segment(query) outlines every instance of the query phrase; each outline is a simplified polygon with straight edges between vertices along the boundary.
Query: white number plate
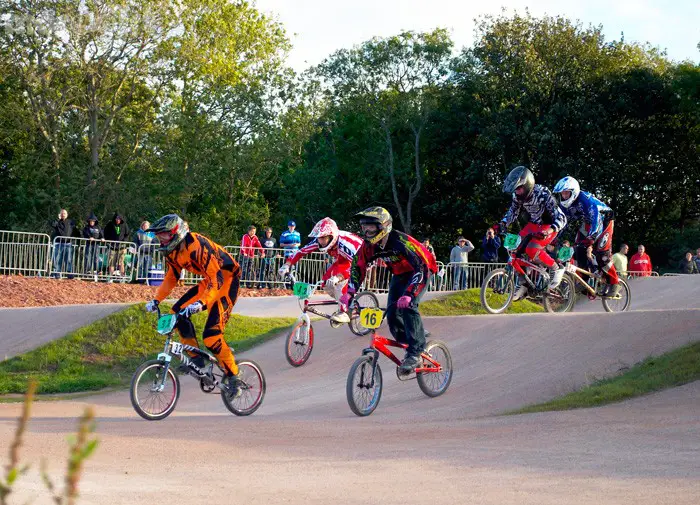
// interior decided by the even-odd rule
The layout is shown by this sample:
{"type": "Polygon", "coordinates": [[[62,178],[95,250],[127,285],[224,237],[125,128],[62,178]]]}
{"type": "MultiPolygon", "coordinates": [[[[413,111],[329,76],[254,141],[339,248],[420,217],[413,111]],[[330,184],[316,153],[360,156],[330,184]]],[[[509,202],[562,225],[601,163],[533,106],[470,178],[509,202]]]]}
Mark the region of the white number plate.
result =
{"type": "Polygon", "coordinates": [[[577,270],[576,266],[570,263],[566,265],[566,271],[570,273],[576,273],[577,271],[577,270]]]}
{"type": "Polygon", "coordinates": [[[178,342],[171,342],[171,353],[178,356],[182,355],[183,348],[183,344],[182,344],[178,342]]]}

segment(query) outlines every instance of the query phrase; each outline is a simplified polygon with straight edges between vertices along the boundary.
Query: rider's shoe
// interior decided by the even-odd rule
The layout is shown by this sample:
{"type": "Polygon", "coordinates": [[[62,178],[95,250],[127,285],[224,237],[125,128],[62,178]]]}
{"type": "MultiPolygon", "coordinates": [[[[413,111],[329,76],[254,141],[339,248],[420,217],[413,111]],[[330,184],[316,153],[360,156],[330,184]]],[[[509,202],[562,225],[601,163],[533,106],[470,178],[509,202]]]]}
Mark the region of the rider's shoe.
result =
{"type": "Polygon", "coordinates": [[[528,287],[524,284],[520,284],[516,290],[513,296],[513,301],[518,301],[522,299],[526,296],[528,292],[528,287]]]}
{"type": "Polygon", "coordinates": [[[227,377],[223,380],[221,384],[222,388],[222,394],[226,394],[229,400],[233,400],[241,396],[242,392],[241,386],[243,385],[243,382],[239,379],[237,375],[232,375],[227,377]]]}
{"type": "Polygon", "coordinates": [[[555,264],[552,268],[549,269],[550,277],[551,279],[549,284],[548,289],[552,290],[557,288],[561,282],[565,273],[565,267],[559,267],[555,264]]]}
{"type": "Polygon", "coordinates": [[[332,315],[330,319],[332,322],[344,324],[350,323],[350,316],[345,312],[337,311],[332,315]]]}
{"type": "Polygon", "coordinates": [[[418,355],[411,354],[407,354],[399,367],[399,372],[404,373],[409,373],[415,370],[415,368],[422,366],[422,358],[418,355]]]}
{"type": "Polygon", "coordinates": [[[606,296],[610,298],[615,298],[619,296],[621,289],[621,284],[614,284],[609,286],[609,289],[605,295],[606,296]]]}

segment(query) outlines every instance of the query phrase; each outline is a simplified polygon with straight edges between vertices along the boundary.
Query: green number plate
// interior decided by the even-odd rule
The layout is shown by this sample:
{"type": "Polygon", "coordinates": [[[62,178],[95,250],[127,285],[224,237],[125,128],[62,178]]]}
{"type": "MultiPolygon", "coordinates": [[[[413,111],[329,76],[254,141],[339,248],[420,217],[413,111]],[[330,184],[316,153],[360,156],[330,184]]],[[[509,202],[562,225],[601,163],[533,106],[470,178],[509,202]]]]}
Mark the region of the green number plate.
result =
{"type": "Polygon", "coordinates": [[[310,297],[314,289],[314,286],[310,284],[301,282],[296,282],[293,287],[293,294],[300,299],[305,299],[310,297]]]}
{"type": "Polygon", "coordinates": [[[521,237],[519,235],[515,234],[507,234],[505,238],[504,245],[505,248],[511,250],[516,249],[519,245],[521,241],[521,237]]]}
{"type": "Polygon", "coordinates": [[[563,247],[559,250],[558,255],[558,259],[561,261],[565,262],[572,258],[574,251],[572,247],[563,247]]]}
{"type": "Polygon", "coordinates": [[[177,321],[177,316],[174,314],[168,314],[161,316],[158,320],[157,331],[161,334],[167,334],[173,331],[174,328],[177,321]]]}

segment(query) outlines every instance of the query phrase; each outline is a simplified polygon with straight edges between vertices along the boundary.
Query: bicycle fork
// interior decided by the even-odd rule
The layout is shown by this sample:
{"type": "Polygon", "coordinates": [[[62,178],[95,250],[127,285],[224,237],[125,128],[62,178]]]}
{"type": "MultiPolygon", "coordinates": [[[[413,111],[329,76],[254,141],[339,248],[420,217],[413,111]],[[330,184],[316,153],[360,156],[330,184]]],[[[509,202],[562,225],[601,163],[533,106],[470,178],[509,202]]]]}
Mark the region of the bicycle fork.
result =
{"type": "MultiPolygon", "coordinates": [[[[378,365],[378,361],[379,351],[373,348],[367,348],[363,350],[363,356],[372,354],[372,361],[373,359],[372,368],[371,382],[368,387],[369,388],[374,387],[376,370],[378,365]]],[[[365,372],[364,367],[361,372],[360,385],[363,385],[365,381],[364,374],[365,372]]]]}

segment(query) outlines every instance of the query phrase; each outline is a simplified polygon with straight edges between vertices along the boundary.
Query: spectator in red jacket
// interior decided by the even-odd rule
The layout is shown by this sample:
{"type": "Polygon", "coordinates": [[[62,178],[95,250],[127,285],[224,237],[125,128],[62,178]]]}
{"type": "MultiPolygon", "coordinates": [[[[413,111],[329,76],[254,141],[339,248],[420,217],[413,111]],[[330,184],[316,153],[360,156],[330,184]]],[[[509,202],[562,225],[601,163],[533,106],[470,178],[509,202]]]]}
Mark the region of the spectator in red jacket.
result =
{"type": "Polygon", "coordinates": [[[633,255],[629,262],[628,268],[630,276],[636,276],[645,277],[651,275],[652,267],[652,263],[650,257],[646,254],[644,245],[639,245],[637,254],[633,255]]]}
{"type": "Polygon", "coordinates": [[[264,251],[259,239],[256,235],[256,227],[252,225],[249,226],[247,234],[243,235],[241,242],[241,246],[240,263],[242,275],[241,279],[243,287],[252,287],[253,281],[255,280],[254,265],[256,250],[260,251],[260,257],[264,256],[264,251]]]}

